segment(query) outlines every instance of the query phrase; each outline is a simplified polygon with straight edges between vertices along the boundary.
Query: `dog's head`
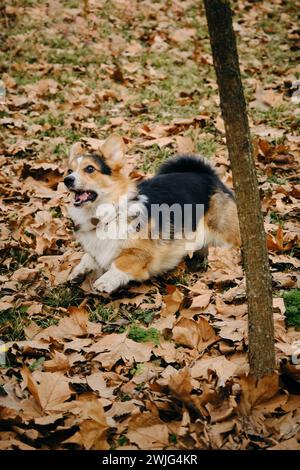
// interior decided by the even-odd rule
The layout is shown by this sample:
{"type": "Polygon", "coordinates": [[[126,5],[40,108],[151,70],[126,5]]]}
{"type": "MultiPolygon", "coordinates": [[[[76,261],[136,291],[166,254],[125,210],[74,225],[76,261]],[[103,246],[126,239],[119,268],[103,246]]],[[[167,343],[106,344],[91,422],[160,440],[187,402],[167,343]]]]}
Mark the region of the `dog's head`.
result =
{"type": "Polygon", "coordinates": [[[80,143],[75,143],[71,148],[69,158],[69,164],[68,175],[64,178],[64,182],[67,188],[75,194],[75,198],[74,205],[78,207],[89,204],[106,195],[113,192],[120,176],[120,172],[123,166],[125,149],[123,139],[119,136],[112,134],[104,143],[97,154],[86,153],[80,143]]]}

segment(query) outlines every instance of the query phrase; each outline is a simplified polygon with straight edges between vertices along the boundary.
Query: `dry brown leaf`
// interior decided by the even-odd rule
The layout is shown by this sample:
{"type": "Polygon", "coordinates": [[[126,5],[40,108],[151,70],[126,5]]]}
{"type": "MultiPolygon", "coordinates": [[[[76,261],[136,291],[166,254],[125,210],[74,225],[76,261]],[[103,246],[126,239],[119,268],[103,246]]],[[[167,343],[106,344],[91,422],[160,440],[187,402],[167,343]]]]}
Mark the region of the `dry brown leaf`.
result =
{"type": "Polygon", "coordinates": [[[230,396],[228,399],[224,399],[220,401],[220,402],[216,404],[208,403],[205,406],[209,413],[211,419],[211,423],[213,423],[220,422],[225,420],[232,415],[237,406],[237,404],[234,397],[230,396]]]}
{"type": "Polygon", "coordinates": [[[191,382],[191,376],[189,368],[184,368],[184,369],[173,374],[169,376],[168,385],[173,394],[178,398],[185,402],[187,402],[191,399],[190,396],[193,386],[191,382]]]}
{"type": "Polygon", "coordinates": [[[247,312],[247,304],[242,304],[238,305],[230,304],[229,305],[225,303],[220,295],[217,295],[216,300],[216,309],[218,314],[222,315],[222,317],[243,317],[247,312]]]}
{"type": "Polygon", "coordinates": [[[64,372],[69,370],[70,368],[70,364],[67,356],[64,354],[57,351],[54,351],[52,358],[53,359],[44,362],[44,367],[46,371],[51,372],[61,371],[64,372]]]}
{"type": "Polygon", "coordinates": [[[242,377],[240,380],[242,391],[242,396],[239,408],[243,414],[249,414],[253,407],[263,402],[270,400],[278,392],[279,386],[279,378],[277,373],[273,373],[264,377],[258,381],[250,374],[246,377],[242,377]]]}
{"type": "Polygon", "coordinates": [[[114,398],[113,392],[114,388],[112,387],[108,388],[102,372],[97,372],[90,375],[86,378],[88,384],[92,390],[99,392],[99,395],[104,398],[114,398]]]}
{"type": "Polygon", "coordinates": [[[272,447],[268,447],[267,451],[268,450],[277,450],[275,451],[282,450],[300,450],[300,444],[296,438],[294,437],[292,438],[291,438],[281,442],[278,444],[272,447]]]}
{"type": "Polygon", "coordinates": [[[106,335],[89,348],[88,347],[87,352],[93,352],[98,354],[94,359],[102,364],[103,367],[112,367],[119,359],[123,359],[127,364],[131,364],[134,362],[147,362],[151,356],[153,345],[152,343],[137,343],[128,338],[126,333],[121,334],[113,333],[115,334],[106,335]]]}
{"type": "Polygon", "coordinates": [[[170,39],[175,42],[180,44],[181,43],[192,39],[196,34],[196,29],[194,28],[180,28],[182,29],[178,29],[173,33],[169,35],[170,39]]]}
{"type": "Polygon", "coordinates": [[[166,424],[162,422],[156,417],[151,414],[146,412],[141,415],[134,416],[129,422],[127,436],[130,442],[134,443],[138,445],[140,449],[147,449],[149,450],[162,449],[166,448],[169,444],[169,437],[168,428],[166,424]]]}
{"type": "Polygon", "coordinates": [[[208,377],[211,372],[215,372],[218,377],[218,386],[225,386],[226,382],[235,375],[238,369],[237,365],[229,361],[223,356],[217,356],[215,357],[203,358],[197,361],[191,369],[191,374],[193,378],[203,378],[208,379],[208,377]]]}
{"type": "Polygon", "coordinates": [[[28,389],[42,410],[47,411],[55,410],[55,408],[70,397],[71,393],[68,379],[62,374],[58,372],[41,372],[39,375],[39,381],[37,382],[34,377],[26,367],[23,367],[22,371],[22,375],[25,381],[25,385],[28,389]]]}
{"type": "Polygon", "coordinates": [[[177,145],[177,149],[178,153],[183,154],[191,154],[195,153],[195,145],[193,141],[190,137],[184,136],[177,136],[175,137],[177,145]]]}
{"type": "Polygon", "coordinates": [[[212,291],[209,291],[209,292],[199,295],[198,296],[193,298],[191,306],[191,308],[196,308],[205,309],[208,305],[210,301],[212,295],[212,291]]]}
{"type": "Polygon", "coordinates": [[[181,344],[190,348],[196,348],[202,352],[209,346],[215,342],[219,339],[216,335],[214,329],[210,326],[208,322],[204,317],[200,317],[197,322],[191,319],[186,318],[182,318],[177,322],[173,328],[173,338],[175,342],[181,344]]]}
{"type": "Polygon", "coordinates": [[[30,281],[34,280],[37,276],[39,272],[37,269],[27,268],[20,268],[14,272],[11,278],[12,280],[19,281],[30,281]]]}
{"type": "Polygon", "coordinates": [[[75,421],[79,426],[79,430],[71,437],[64,441],[64,443],[75,443],[81,445],[84,449],[91,450],[106,450],[110,447],[107,441],[106,432],[108,427],[103,407],[100,401],[95,399],[90,399],[87,401],[76,402],[80,414],[80,418],[75,421]]]}
{"type": "Polygon", "coordinates": [[[99,333],[101,332],[101,325],[94,324],[88,321],[89,315],[87,311],[83,308],[75,307],[69,307],[69,316],[66,316],[61,319],[58,325],[53,325],[47,328],[42,331],[36,337],[36,339],[51,338],[55,339],[70,338],[83,336],[88,334],[99,333]]]}
{"type": "Polygon", "coordinates": [[[172,288],[171,292],[163,297],[162,300],[165,304],[160,313],[161,315],[165,317],[170,315],[174,315],[179,309],[183,299],[183,295],[181,291],[177,288],[172,288]]]}

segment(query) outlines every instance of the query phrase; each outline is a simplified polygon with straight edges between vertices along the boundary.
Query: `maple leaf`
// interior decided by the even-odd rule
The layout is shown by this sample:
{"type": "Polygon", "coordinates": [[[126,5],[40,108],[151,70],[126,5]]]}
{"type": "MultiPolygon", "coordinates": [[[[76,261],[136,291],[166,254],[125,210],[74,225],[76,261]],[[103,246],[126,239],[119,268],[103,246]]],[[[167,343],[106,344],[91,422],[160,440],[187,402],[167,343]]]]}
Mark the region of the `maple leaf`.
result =
{"type": "Polygon", "coordinates": [[[25,381],[25,385],[28,389],[42,410],[47,412],[55,409],[57,405],[59,405],[69,398],[71,394],[71,392],[68,379],[58,372],[50,372],[40,373],[39,378],[39,382],[36,381],[34,377],[26,367],[23,367],[22,371],[22,375],[25,381]]]}
{"type": "Polygon", "coordinates": [[[250,410],[258,404],[267,401],[273,397],[278,391],[279,387],[279,379],[278,375],[275,371],[274,373],[267,375],[258,381],[250,374],[246,377],[242,377],[240,380],[242,391],[243,391],[242,398],[240,405],[240,410],[244,413],[249,414],[250,410]]]}
{"type": "Polygon", "coordinates": [[[54,372],[59,371],[63,371],[61,372],[68,371],[70,368],[70,364],[67,356],[64,354],[57,351],[54,351],[53,358],[50,360],[44,362],[44,367],[46,371],[54,372]]]}
{"type": "Polygon", "coordinates": [[[179,289],[175,288],[172,287],[170,293],[164,296],[163,296],[162,300],[165,304],[160,313],[162,317],[163,316],[167,316],[172,315],[177,312],[181,304],[183,299],[183,295],[180,291],[179,289]]]}
{"type": "Polygon", "coordinates": [[[106,450],[110,447],[107,441],[106,433],[108,426],[103,407],[100,401],[94,398],[87,400],[83,399],[70,404],[69,409],[79,416],[73,420],[79,426],[79,430],[71,437],[64,441],[64,443],[74,443],[79,445],[88,450],[106,450]]]}
{"type": "Polygon", "coordinates": [[[185,318],[181,318],[175,325],[173,329],[173,337],[174,341],[185,346],[198,349],[198,351],[204,351],[207,347],[215,342],[219,339],[214,330],[209,324],[206,318],[200,317],[198,322],[191,319],[185,318]]]}
{"type": "Polygon", "coordinates": [[[158,418],[154,416],[150,413],[145,413],[142,415],[135,416],[129,421],[127,436],[130,441],[138,445],[141,450],[146,448],[150,450],[159,449],[164,449],[169,443],[169,437],[168,428],[166,424],[162,422],[158,418]]]}
{"type": "Polygon", "coordinates": [[[191,369],[191,374],[193,378],[201,377],[204,378],[208,378],[209,371],[215,371],[219,379],[217,384],[220,386],[224,386],[229,378],[233,377],[237,370],[238,370],[238,366],[232,362],[229,361],[223,356],[204,358],[196,362],[194,366],[191,369]]]}
{"type": "Polygon", "coordinates": [[[117,334],[115,333],[110,335],[106,335],[89,348],[88,347],[87,352],[93,352],[98,354],[93,360],[99,361],[103,367],[112,367],[119,359],[123,359],[126,363],[131,364],[134,362],[145,362],[150,359],[152,351],[154,345],[151,343],[139,343],[127,338],[127,333],[117,334]]]}

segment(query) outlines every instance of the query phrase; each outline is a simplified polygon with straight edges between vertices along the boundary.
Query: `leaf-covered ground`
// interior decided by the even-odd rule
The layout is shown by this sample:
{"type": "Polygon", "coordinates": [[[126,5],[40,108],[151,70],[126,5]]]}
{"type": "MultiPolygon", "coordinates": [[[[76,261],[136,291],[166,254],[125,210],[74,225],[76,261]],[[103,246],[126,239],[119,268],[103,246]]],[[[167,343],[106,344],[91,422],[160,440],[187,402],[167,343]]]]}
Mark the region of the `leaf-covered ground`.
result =
{"type": "Polygon", "coordinates": [[[271,376],[256,386],[247,374],[247,323],[244,279],[238,250],[210,249],[208,265],[196,273],[190,273],[183,262],[175,272],[142,285],[136,284],[111,296],[92,295],[90,279],[75,288],[67,284],[68,275],[82,254],[74,241],[66,207],[68,200],[62,181],[69,145],[80,139],[93,150],[113,131],[122,134],[128,146],[128,166],[138,174],[151,173],[164,158],[179,151],[197,151],[212,159],[226,184],[232,183],[202,1],[69,0],[9,0],[0,6],[1,132],[1,299],[0,326],[2,367],[0,374],[0,449],[226,449],[300,449],[300,367],[292,363],[291,355],[300,349],[299,240],[299,115],[299,95],[291,83],[299,78],[299,2],[284,0],[234,2],[234,24],[238,39],[242,74],[248,103],[273,278],[277,360],[281,378],[271,376]]]}

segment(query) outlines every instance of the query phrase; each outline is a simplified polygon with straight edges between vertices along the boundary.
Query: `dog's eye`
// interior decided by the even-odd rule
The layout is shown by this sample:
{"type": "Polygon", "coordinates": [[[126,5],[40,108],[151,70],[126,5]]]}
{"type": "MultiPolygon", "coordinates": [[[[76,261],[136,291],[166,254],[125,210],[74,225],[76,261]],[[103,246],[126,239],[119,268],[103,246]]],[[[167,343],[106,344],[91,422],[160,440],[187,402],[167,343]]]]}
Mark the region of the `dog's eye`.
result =
{"type": "Polygon", "coordinates": [[[70,170],[69,168],[67,171],[68,174],[71,174],[72,172],[71,168],[70,170]]]}
{"type": "Polygon", "coordinates": [[[91,165],[88,166],[83,170],[88,173],[93,173],[95,170],[95,168],[91,165]]]}

